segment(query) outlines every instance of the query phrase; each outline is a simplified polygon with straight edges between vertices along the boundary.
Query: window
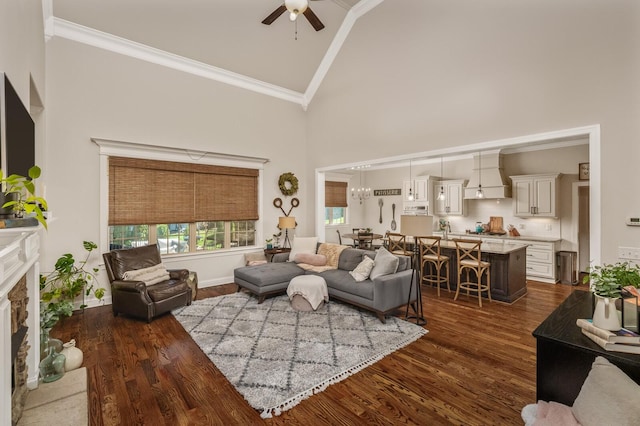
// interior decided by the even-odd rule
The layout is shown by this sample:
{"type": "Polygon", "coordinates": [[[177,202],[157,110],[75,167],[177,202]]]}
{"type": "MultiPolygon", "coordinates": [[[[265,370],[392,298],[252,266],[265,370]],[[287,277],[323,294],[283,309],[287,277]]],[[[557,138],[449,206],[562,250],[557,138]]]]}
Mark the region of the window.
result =
{"type": "Polygon", "coordinates": [[[347,183],[343,182],[325,181],[325,225],[346,224],[347,204],[347,183]]]}
{"type": "Polygon", "coordinates": [[[111,249],[134,247],[148,244],[157,243],[162,254],[205,252],[238,247],[254,246],[256,242],[256,222],[258,218],[258,170],[252,169],[116,157],[109,157],[109,243],[111,249]]]}

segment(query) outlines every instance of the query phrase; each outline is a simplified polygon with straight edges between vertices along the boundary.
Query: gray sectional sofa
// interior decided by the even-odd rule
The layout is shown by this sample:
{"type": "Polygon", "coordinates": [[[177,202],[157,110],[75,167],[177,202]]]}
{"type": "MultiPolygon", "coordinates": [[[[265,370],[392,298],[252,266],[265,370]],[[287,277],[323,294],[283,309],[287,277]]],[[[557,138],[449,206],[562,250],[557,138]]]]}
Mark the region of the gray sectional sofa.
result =
{"type": "Polygon", "coordinates": [[[283,253],[275,255],[270,263],[254,266],[248,266],[235,269],[234,276],[239,292],[242,287],[259,297],[261,304],[267,296],[284,293],[291,279],[299,275],[308,274],[314,274],[323,277],[326,281],[330,298],[336,299],[375,312],[380,320],[384,323],[386,314],[395,309],[407,304],[411,288],[411,303],[416,303],[416,285],[411,286],[412,271],[410,258],[405,256],[397,256],[399,260],[397,272],[358,282],[349,274],[363,259],[363,255],[375,259],[376,252],[352,248],[347,248],[340,253],[338,268],[322,272],[306,271],[293,262],[288,262],[289,253],[283,253]]]}

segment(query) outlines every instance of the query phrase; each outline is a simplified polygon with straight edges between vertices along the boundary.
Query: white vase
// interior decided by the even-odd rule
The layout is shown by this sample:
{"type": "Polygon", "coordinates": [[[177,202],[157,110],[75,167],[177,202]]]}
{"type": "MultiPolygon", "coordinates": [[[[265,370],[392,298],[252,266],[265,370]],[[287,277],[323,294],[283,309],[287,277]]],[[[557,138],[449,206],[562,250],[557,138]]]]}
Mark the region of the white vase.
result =
{"type": "Polygon", "coordinates": [[[65,364],[65,371],[69,371],[74,370],[78,368],[82,365],[83,359],[83,353],[80,349],[75,346],[75,339],[74,339],[64,344],[61,353],[65,355],[66,359],[65,364]]]}
{"type": "Polygon", "coordinates": [[[621,323],[615,305],[615,298],[608,298],[593,294],[596,300],[593,316],[593,325],[599,328],[612,331],[617,331],[621,329],[621,323]]]}

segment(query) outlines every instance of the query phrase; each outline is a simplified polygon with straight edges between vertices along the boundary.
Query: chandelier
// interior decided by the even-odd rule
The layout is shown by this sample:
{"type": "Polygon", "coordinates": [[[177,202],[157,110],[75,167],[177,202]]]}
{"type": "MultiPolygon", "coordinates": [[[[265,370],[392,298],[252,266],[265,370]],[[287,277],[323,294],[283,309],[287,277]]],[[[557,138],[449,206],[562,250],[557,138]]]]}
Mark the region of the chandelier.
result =
{"type": "Polygon", "coordinates": [[[352,167],[352,169],[359,169],[360,171],[359,182],[360,180],[360,185],[358,188],[352,187],[351,190],[351,198],[354,200],[359,200],[360,204],[362,204],[362,201],[367,199],[371,197],[371,187],[364,187],[362,183],[362,169],[370,167],[369,165],[365,165],[361,166],[352,167]]]}

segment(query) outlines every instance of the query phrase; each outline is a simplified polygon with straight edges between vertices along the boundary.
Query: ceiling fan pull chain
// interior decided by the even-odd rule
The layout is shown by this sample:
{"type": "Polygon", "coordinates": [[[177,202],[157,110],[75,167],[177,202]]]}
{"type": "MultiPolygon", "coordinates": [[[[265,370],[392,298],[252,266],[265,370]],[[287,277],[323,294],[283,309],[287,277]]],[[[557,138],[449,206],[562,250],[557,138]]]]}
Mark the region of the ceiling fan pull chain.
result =
{"type": "Polygon", "coordinates": [[[298,41],[298,35],[297,20],[295,20],[294,23],[294,40],[298,41]]]}

